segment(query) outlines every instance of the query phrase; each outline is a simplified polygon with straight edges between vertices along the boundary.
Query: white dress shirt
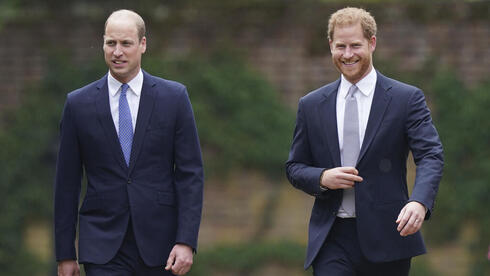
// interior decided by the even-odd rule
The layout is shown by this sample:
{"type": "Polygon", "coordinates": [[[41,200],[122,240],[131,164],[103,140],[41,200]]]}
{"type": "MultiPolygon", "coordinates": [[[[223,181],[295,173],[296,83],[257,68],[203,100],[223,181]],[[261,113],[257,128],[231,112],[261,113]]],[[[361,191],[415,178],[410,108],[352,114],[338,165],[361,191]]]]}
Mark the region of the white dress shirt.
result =
{"type": "MultiPolygon", "coordinates": [[[[358,106],[359,130],[360,146],[362,147],[364,137],[370,113],[377,77],[376,71],[373,66],[369,74],[355,84],[357,86],[361,93],[355,93],[358,106]]],[[[336,109],[337,121],[337,125],[339,144],[341,155],[342,157],[343,147],[343,138],[344,116],[346,97],[349,89],[353,84],[346,80],[342,74],[340,84],[337,95],[336,109]]],[[[343,160],[341,160],[341,161],[343,165],[343,160]]]]}
{"type": "MultiPolygon", "coordinates": [[[[130,81],[127,83],[129,87],[127,91],[126,97],[128,102],[131,114],[133,131],[134,133],[136,124],[143,81],[143,74],[140,68],[139,73],[130,81]]],[[[116,131],[119,136],[119,102],[121,87],[122,83],[115,79],[109,71],[108,76],[108,87],[110,108],[116,131]]]]}

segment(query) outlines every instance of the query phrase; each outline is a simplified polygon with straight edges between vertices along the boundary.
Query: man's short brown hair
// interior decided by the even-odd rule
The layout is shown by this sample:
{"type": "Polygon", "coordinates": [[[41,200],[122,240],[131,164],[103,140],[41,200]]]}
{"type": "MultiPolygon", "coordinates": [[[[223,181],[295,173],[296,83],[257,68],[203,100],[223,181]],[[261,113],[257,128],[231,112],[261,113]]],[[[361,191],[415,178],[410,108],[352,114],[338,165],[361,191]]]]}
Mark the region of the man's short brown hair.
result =
{"type": "Polygon", "coordinates": [[[374,17],[370,13],[363,9],[351,7],[347,7],[339,10],[332,14],[329,20],[328,25],[328,39],[333,40],[335,26],[343,26],[360,23],[363,31],[364,36],[369,40],[372,36],[376,36],[377,28],[376,23],[374,17]]]}

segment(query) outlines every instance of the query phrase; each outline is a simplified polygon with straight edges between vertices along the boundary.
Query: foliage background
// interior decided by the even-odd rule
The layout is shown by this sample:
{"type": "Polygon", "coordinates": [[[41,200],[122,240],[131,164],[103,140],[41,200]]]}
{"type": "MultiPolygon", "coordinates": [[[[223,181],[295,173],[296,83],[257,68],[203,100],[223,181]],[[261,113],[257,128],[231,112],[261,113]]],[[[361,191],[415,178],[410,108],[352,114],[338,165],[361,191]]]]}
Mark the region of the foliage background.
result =
{"type": "MultiPolygon", "coordinates": [[[[290,100],[250,62],[249,52],[243,50],[236,34],[247,28],[256,27],[258,38],[273,36],[288,20],[320,34],[304,44],[311,56],[328,56],[323,27],[330,12],[347,4],[343,1],[269,1],[255,0],[217,1],[132,1],[47,1],[7,0],[0,3],[0,34],[14,26],[33,27],[38,24],[65,24],[65,34],[69,37],[71,29],[78,24],[87,24],[99,34],[108,13],[115,8],[128,7],[141,13],[146,20],[150,38],[154,39],[150,50],[143,59],[143,67],[151,73],[187,84],[196,116],[205,160],[207,183],[224,190],[238,183],[233,178],[244,177],[246,182],[255,180],[246,175],[258,173],[264,181],[254,184],[260,188],[249,192],[264,194],[251,234],[234,242],[226,239],[211,244],[201,237],[202,249],[196,257],[196,263],[190,275],[305,275],[301,270],[305,243],[297,238],[271,239],[280,210],[281,190],[285,185],[283,164],[287,157],[294,121],[294,113],[297,96],[290,100]],[[186,51],[165,52],[171,45],[166,35],[187,22],[193,22],[197,45],[188,45],[185,40],[175,44],[186,51]],[[324,19],[318,15],[318,10],[324,12],[324,19]]],[[[58,123],[66,93],[98,78],[107,72],[101,56],[81,57],[61,40],[40,39],[38,45],[29,45],[35,50],[40,50],[47,61],[39,77],[23,85],[12,105],[0,105],[0,206],[0,275],[53,275],[55,267],[52,250],[52,184],[56,159],[58,123]]],[[[487,255],[490,243],[489,189],[490,169],[490,121],[487,114],[490,109],[490,83],[485,78],[468,84],[455,69],[441,61],[445,48],[419,67],[408,69],[397,54],[389,59],[375,57],[375,67],[385,74],[421,87],[425,91],[433,112],[433,118],[444,145],[446,164],[433,218],[423,226],[430,254],[415,259],[411,275],[449,275],[444,267],[452,264],[437,262],[437,258],[455,260],[460,257],[469,260],[461,275],[488,275],[490,271],[487,255]]],[[[403,12],[403,16],[424,27],[456,21],[489,22],[490,1],[458,1],[412,2],[373,0],[348,2],[375,10],[378,25],[393,18],[385,12],[385,5],[403,12]]],[[[483,49],[479,53],[482,62],[488,62],[490,54],[483,49]]],[[[224,194],[210,201],[222,201],[224,194]]],[[[306,94],[307,89],[296,93],[306,94]]],[[[1,67],[13,66],[5,63],[1,67]]],[[[291,220],[298,219],[291,214],[291,220]]]]}

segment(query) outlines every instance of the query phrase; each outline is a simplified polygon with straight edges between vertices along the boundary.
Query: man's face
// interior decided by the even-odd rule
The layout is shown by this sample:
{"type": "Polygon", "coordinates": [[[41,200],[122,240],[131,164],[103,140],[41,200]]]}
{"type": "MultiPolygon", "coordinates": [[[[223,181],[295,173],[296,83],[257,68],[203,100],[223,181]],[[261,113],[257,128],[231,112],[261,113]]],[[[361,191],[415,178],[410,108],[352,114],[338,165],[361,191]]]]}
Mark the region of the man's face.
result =
{"type": "Polygon", "coordinates": [[[108,66],[110,71],[114,78],[123,83],[126,83],[136,76],[141,67],[141,57],[146,49],[146,39],[144,36],[139,42],[137,30],[135,23],[129,18],[122,20],[119,18],[108,21],[104,36],[104,43],[103,48],[105,61],[108,66]]]}
{"type": "Polygon", "coordinates": [[[333,62],[337,68],[345,77],[348,81],[354,84],[356,83],[369,73],[372,67],[372,53],[374,52],[376,44],[376,37],[372,36],[369,40],[364,37],[360,23],[343,26],[336,26],[334,30],[333,39],[329,41],[333,62]]]}

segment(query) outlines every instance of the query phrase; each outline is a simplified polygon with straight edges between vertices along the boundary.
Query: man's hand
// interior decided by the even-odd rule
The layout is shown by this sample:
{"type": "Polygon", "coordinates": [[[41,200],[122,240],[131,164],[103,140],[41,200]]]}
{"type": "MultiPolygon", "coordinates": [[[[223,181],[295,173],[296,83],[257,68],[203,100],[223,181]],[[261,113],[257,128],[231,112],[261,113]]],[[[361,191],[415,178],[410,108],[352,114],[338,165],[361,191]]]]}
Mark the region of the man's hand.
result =
{"type": "Polygon", "coordinates": [[[80,274],[80,270],[77,261],[73,260],[63,260],[58,263],[58,276],[79,276],[80,274]]]}
{"type": "Polygon", "coordinates": [[[355,182],[359,182],[363,181],[362,177],[358,176],[358,171],[353,167],[338,167],[332,169],[326,170],[322,173],[320,185],[324,187],[332,190],[337,189],[346,189],[354,187],[355,182]]]}
{"type": "Polygon", "coordinates": [[[178,275],[183,275],[187,273],[190,269],[193,262],[193,255],[192,248],[186,245],[182,244],[176,244],[170,253],[165,269],[167,270],[171,270],[172,273],[178,275]]]}
{"type": "Polygon", "coordinates": [[[425,207],[420,203],[415,201],[411,201],[404,206],[401,211],[396,221],[398,225],[397,229],[400,233],[401,236],[405,236],[413,234],[417,232],[421,227],[423,223],[425,217],[426,211],[425,207]]]}

